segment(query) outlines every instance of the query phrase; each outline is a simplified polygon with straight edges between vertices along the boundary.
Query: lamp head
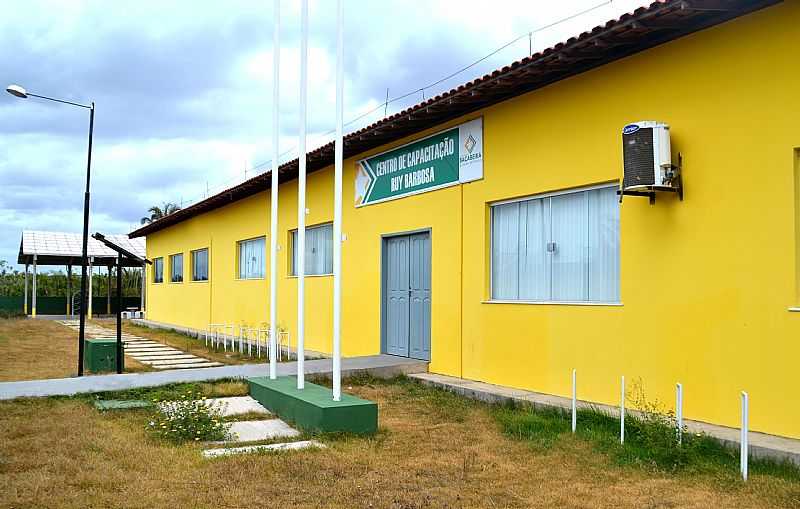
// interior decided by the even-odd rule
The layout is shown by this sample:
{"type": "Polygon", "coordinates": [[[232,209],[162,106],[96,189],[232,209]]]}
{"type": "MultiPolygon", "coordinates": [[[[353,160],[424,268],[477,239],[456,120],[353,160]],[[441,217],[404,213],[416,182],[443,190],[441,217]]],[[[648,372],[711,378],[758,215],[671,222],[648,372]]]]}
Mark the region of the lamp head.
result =
{"type": "Polygon", "coordinates": [[[10,94],[20,98],[27,98],[28,96],[26,89],[16,84],[12,84],[7,87],[6,91],[10,94]]]}

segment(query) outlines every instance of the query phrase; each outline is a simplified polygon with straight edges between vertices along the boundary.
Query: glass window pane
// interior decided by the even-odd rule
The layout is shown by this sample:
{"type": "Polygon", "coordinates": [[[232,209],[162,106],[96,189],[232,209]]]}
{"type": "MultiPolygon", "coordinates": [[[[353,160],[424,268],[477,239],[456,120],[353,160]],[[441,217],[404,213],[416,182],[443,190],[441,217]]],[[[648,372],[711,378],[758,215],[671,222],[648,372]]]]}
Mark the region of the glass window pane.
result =
{"type": "Polygon", "coordinates": [[[550,240],[550,220],[549,199],[538,199],[520,203],[519,248],[519,300],[525,300],[546,301],[551,299],[551,258],[547,250],[547,245],[550,240]]]}
{"type": "Polygon", "coordinates": [[[171,282],[183,282],[183,254],[177,254],[170,257],[171,282]]]}
{"type": "Polygon", "coordinates": [[[552,240],[555,244],[554,249],[551,253],[552,261],[552,301],[588,301],[587,251],[588,243],[587,192],[578,192],[551,197],[552,240]]]}
{"type": "Polygon", "coordinates": [[[192,276],[194,281],[208,281],[208,249],[203,249],[192,252],[192,276]]]}
{"type": "Polygon", "coordinates": [[[153,265],[154,283],[159,283],[163,282],[163,258],[155,258],[153,265]]]}
{"type": "Polygon", "coordinates": [[[619,205],[616,193],[616,188],[603,188],[589,191],[589,235],[588,258],[588,278],[589,300],[601,302],[620,302],[619,280],[620,282],[619,252],[620,243],[619,236],[619,205]]]}
{"type": "MultiPolygon", "coordinates": [[[[332,225],[328,224],[326,225],[311,227],[306,229],[305,242],[305,275],[322,275],[331,274],[333,270],[332,257],[332,225]]],[[[291,275],[297,275],[298,252],[297,247],[298,232],[296,230],[291,232],[292,246],[292,266],[291,275]]]]}
{"type": "Polygon", "coordinates": [[[263,278],[265,273],[265,237],[239,242],[239,279],[250,279],[263,278]]]}
{"type": "Polygon", "coordinates": [[[511,203],[503,205],[494,206],[492,212],[492,298],[499,300],[515,300],[519,298],[519,233],[520,203],[511,203]]]}

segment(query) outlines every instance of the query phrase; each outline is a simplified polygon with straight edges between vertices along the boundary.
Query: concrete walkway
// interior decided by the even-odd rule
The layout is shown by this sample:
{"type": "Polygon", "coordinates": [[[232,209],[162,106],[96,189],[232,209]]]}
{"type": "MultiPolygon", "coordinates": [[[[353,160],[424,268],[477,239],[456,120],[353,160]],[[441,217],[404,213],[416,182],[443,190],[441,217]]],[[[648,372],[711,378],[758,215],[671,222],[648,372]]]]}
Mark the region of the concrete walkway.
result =
{"type": "MultiPolygon", "coordinates": [[[[408,376],[427,385],[441,388],[463,396],[493,404],[512,402],[526,403],[541,408],[556,408],[571,411],[571,399],[567,398],[442,375],[420,372],[408,376]]],[[[775,459],[779,461],[787,460],[800,466],[800,440],[793,439],[755,432],[749,432],[748,437],[751,457],[757,458],[761,457],[775,459]]],[[[740,445],[740,429],[732,428],[696,421],[684,420],[685,425],[690,433],[703,433],[718,440],[725,445],[738,450],[740,445]]],[[[593,408],[614,416],[619,417],[619,408],[601,404],[582,401],[578,401],[578,408],[593,408]]]]}
{"type": "MultiPolygon", "coordinates": [[[[124,355],[131,357],[140,363],[158,370],[204,368],[221,366],[224,364],[201,357],[196,356],[153,340],[137,336],[123,331],[121,335],[124,346],[124,355]]],[[[116,339],[116,331],[92,324],[86,324],[85,329],[86,337],[97,339],[116,339]]],[[[78,332],[79,328],[79,320],[58,320],[58,322],[78,332]]]]}
{"type": "MultiPolygon", "coordinates": [[[[244,378],[258,376],[269,376],[269,364],[247,364],[241,365],[205,368],[174,370],[135,374],[122,374],[87,376],[76,378],[68,378],[0,383],[0,401],[22,397],[69,396],[81,393],[91,393],[157,386],[174,383],[210,381],[228,378],[244,378]]],[[[386,378],[402,374],[418,373],[427,371],[428,362],[387,355],[342,358],[342,376],[364,373],[386,378]]],[[[333,362],[329,359],[305,360],[305,373],[309,375],[330,375],[333,362]]],[[[277,364],[277,371],[280,376],[296,374],[296,362],[286,362],[277,364]]]]}

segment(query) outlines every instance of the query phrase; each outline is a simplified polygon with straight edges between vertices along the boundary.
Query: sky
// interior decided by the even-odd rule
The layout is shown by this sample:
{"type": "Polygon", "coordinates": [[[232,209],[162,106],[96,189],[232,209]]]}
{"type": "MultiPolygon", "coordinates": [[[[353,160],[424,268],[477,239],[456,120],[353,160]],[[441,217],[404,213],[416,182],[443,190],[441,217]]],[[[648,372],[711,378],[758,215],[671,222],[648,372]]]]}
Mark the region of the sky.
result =
{"type": "MultiPolygon", "coordinates": [[[[137,227],[150,206],[171,202],[186,206],[270,169],[272,132],[273,1],[229,0],[218,2],[134,0],[100,1],[32,1],[8,3],[0,20],[0,85],[20,84],[30,92],[96,106],[92,167],[90,232],[127,233],[137,227]]],[[[490,3],[476,0],[345,0],[345,133],[350,132],[479,76],[562,41],[647,3],[643,0],[494,0],[490,3]]],[[[16,263],[22,229],[81,232],[87,149],[88,110],[33,98],[19,99],[3,92],[0,96],[0,260],[16,263]]],[[[308,120],[308,150],[331,141],[335,118],[335,0],[310,1],[308,120]]],[[[281,0],[280,146],[282,161],[297,158],[300,49],[300,0],[281,0]]]]}

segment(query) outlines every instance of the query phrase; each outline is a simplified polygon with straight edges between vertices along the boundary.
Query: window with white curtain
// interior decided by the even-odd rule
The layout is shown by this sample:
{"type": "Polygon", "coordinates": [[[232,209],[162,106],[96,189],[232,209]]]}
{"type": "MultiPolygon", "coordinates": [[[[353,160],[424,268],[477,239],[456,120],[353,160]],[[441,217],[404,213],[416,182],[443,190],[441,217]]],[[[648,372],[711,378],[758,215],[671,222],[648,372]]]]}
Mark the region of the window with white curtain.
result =
{"type": "Polygon", "coordinates": [[[556,302],[590,302],[613,303],[620,301],[619,278],[619,207],[615,185],[611,185],[506,203],[492,206],[491,293],[493,300],[556,302]]]}
{"type": "MultiPolygon", "coordinates": [[[[333,270],[332,251],[332,224],[324,225],[306,228],[305,249],[305,275],[325,275],[332,274],[333,270]]],[[[291,275],[297,275],[296,267],[297,267],[298,252],[296,248],[297,244],[297,229],[291,232],[292,238],[292,260],[291,275]]]]}
{"type": "Polygon", "coordinates": [[[163,283],[163,258],[160,257],[153,260],[153,283],[163,283]]]}
{"type": "Polygon", "coordinates": [[[265,237],[257,238],[239,242],[238,245],[239,256],[238,261],[238,275],[239,279],[257,279],[264,278],[265,274],[265,237]]]}
{"type": "Polygon", "coordinates": [[[171,277],[170,281],[174,283],[183,282],[183,254],[179,253],[170,256],[170,265],[171,277]]]}
{"type": "Polygon", "coordinates": [[[199,249],[191,252],[192,260],[192,281],[208,281],[208,249],[199,249]]]}

